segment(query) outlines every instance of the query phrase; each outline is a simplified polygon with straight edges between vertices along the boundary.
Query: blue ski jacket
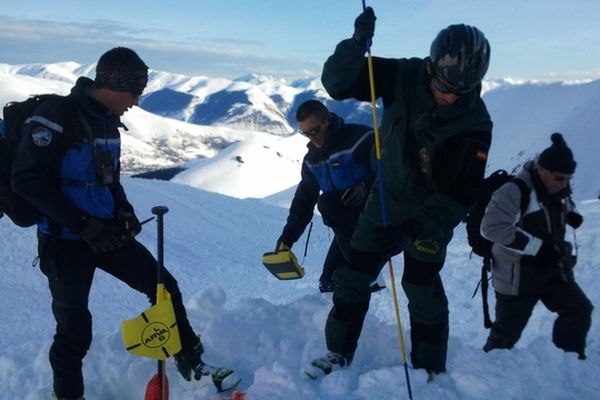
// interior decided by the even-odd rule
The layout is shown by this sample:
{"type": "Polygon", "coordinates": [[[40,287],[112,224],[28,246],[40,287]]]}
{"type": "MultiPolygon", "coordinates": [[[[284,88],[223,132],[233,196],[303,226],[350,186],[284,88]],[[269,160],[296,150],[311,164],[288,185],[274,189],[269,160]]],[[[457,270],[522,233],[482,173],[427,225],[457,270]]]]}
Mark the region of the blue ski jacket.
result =
{"type": "MultiPolygon", "coordinates": [[[[354,124],[345,124],[343,119],[331,112],[332,121],[329,134],[323,148],[317,149],[310,141],[307,145],[308,151],[303,160],[301,172],[301,180],[296,189],[290,208],[286,224],[279,240],[289,246],[297,241],[314,215],[314,209],[321,193],[341,197],[345,190],[361,182],[369,189],[374,181],[374,174],[370,166],[371,149],[373,144],[373,130],[369,126],[354,124]]],[[[322,218],[327,219],[325,213],[322,218]]]]}
{"type": "Polygon", "coordinates": [[[120,183],[120,162],[121,140],[118,128],[124,126],[119,119],[104,106],[89,96],[88,91],[94,83],[90,79],[83,77],[78,79],[69,96],[59,99],[46,101],[25,121],[23,138],[20,142],[11,180],[13,190],[27,200],[43,214],[38,223],[38,228],[41,233],[67,239],[79,239],[77,233],[81,230],[85,215],[100,219],[111,219],[119,207],[133,210],[120,183]]]}

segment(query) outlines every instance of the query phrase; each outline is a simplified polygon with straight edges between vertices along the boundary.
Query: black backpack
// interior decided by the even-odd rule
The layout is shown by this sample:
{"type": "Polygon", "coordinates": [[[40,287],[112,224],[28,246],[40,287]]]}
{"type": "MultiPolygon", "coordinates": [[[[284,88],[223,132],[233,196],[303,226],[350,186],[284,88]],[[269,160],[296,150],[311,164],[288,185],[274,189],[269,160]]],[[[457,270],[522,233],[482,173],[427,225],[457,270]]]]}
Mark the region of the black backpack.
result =
{"type": "MultiPolygon", "coordinates": [[[[497,170],[484,179],[478,191],[477,198],[473,205],[469,210],[465,218],[467,237],[468,241],[473,253],[483,258],[483,263],[480,283],[483,303],[484,321],[485,328],[490,328],[492,324],[489,315],[489,308],[487,300],[488,278],[488,273],[491,269],[492,247],[493,243],[482,236],[480,230],[483,217],[494,192],[503,185],[510,181],[515,182],[521,191],[521,202],[520,206],[522,215],[525,212],[529,203],[530,190],[524,181],[510,174],[504,170],[497,170]]],[[[477,289],[476,287],[473,297],[476,295],[477,289]]]]}
{"type": "Polygon", "coordinates": [[[11,183],[12,166],[15,158],[18,145],[22,135],[22,128],[24,123],[40,105],[48,100],[57,99],[67,99],[69,96],[62,96],[55,94],[44,94],[32,96],[23,101],[17,102],[11,102],[5,105],[3,111],[4,123],[4,132],[0,132],[0,211],[7,215],[15,224],[21,227],[28,227],[34,225],[41,214],[24,199],[18,195],[12,190],[11,183]]]}

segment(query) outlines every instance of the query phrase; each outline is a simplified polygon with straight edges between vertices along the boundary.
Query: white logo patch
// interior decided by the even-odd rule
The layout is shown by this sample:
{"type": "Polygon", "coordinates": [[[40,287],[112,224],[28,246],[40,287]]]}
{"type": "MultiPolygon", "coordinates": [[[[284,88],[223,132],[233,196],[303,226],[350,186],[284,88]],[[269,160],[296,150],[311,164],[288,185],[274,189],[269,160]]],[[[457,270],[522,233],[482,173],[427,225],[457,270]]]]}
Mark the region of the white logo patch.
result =
{"type": "Polygon", "coordinates": [[[51,143],[53,135],[52,135],[51,131],[46,128],[39,128],[32,132],[32,140],[35,145],[39,147],[44,147],[51,143]]]}

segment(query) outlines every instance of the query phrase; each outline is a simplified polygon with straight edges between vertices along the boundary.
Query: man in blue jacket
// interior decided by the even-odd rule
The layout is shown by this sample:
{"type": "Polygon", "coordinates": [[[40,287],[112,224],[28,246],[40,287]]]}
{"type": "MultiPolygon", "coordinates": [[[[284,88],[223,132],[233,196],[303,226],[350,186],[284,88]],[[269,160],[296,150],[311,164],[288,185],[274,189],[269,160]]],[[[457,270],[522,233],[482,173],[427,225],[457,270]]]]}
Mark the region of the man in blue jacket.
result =
{"type": "MultiPolygon", "coordinates": [[[[95,81],[81,76],[68,97],[45,101],[25,123],[25,130],[13,168],[12,188],[41,212],[42,216],[38,222],[38,248],[41,270],[47,278],[52,298],[52,309],[56,322],[56,331],[49,356],[53,374],[54,399],[83,399],[84,391],[82,361],[92,341],[92,318],[88,308],[88,297],[95,270],[99,268],[147,296],[154,303],[156,295],[156,261],[152,254],[134,238],[141,230],[141,226],[120,182],[120,160],[121,142],[119,128],[124,127],[119,118],[130,108],[137,105],[148,79],[148,68],[135,52],[127,48],[118,47],[106,52],[97,63],[95,81]]],[[[215,381],[231,377],[232,370],[207,366],[201,359],[202,345],[188,321],[177,282],[171,274],[164,270],[165,286],[171,295],[182,345],[182,351],[175,356],[177,367],[186,380],[212,374],[215,381]]]]}
{"type": "Polygon", "coordinates": [[[366,125],[347,124],[338,116],[327,109],[325,105],[316,100],[308,100],[300,105],[295,115],[300,133],[309,138],[308,151],[303,160],[301,171],[301,180],[297,187],[289,212],[287,222],[277,243],[277,250],[289,249],[299,238],[312,218],[315,206],[317,204],[325,224],[331,227],[335,234],[325,261],[319,283],[320,292],[332,292],[334,287],[333,274],[336,268],[345,264],[349,258],[350,240],[359,215],[363,208],[374,177],[370,165],[370,155],[373,142],[373,130],[366,125]]]}

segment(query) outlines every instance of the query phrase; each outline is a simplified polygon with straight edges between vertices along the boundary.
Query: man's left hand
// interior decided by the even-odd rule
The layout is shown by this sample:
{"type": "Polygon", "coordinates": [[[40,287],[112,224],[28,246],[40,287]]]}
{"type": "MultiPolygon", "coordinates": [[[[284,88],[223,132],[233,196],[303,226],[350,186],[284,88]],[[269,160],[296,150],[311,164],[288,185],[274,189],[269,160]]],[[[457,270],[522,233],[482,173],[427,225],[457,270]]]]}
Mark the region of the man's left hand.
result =
{"type": "Polygon", "coordinates": [[[368,191],[366,187],[363,182],[359,182],[359,183],[352,187],[348,189],[342,194],[341,199],[344,206],[349,207],[353,207],[355,208],[363,205],[368,195],[368,191]]]}

